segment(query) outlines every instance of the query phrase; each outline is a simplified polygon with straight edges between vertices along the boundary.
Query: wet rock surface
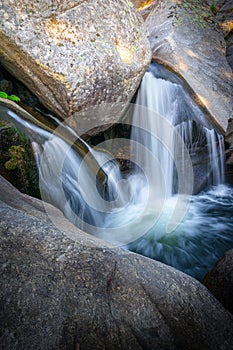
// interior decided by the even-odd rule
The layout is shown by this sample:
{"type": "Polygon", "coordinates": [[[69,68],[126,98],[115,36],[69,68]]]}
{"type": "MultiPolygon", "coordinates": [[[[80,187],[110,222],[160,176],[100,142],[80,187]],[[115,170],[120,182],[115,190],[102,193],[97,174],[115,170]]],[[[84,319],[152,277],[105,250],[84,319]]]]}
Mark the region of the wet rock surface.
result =
{"type": "Polygon", "coordinates": [[[163,349],[233,349],[233,318],[207,290],[204,286],[192,278],[170,267],[115,247],[80,231],[67,221],[57,209],[51,207],[58,226],[52,224],[46,213],[42,202],[20,193],[1,177],[1,219],[0,228],[1,250],[1,284],[0,295],[1,317],[0,322],[1,326],[0,341],[2,347],[7,350],[22,349],[163,349]]]}

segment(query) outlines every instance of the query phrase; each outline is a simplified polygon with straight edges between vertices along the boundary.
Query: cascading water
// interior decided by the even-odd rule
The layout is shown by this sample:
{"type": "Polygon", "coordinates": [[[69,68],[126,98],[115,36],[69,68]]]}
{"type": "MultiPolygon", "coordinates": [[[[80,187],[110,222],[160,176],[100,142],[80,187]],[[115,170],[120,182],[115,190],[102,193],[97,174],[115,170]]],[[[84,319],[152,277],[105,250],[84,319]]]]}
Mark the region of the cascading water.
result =
{"type": "Polygon", "coordinates": [[[0,111],[23,126],[33,134],[33,145],[40,173],[40,187],[43,199],[60,208],[68,219],[84,230],[119,245],[171,265],[198,278],[202,278],[226,250],[233,247],[233,221],[231,217],[233,206],[233,190],[225,186],[212,187],[196,196],[191,196],[193,188],[193,166],[199,153],[206,155],[205,177],[214,185],[222,184],[224,175],[223,139],[205,120],[204,115],[185,91],[179,78],[158,65],[152,65],[142,81],[133,113],[131,140],[119,140],[120,147],[130,143],[131,162],[136,165],[123,176],[117,164],[108,152],[91,149],[88,145],[84,144],[103,171],[108,175],[107,189],[108,201],[104,200],[105,196],[100,194],[96,186],[96,176],[83,159],[67,141],[22,120],[12,111],[0,111]]]}
{"type": "Polygon", "coordinates": [[[165,118],[169,117],[172,125],[176,114],[176,106],[173,102],[173,93],[174,85],[162,79],[159,86],[154,83],[154,76],[150,73],[146,73],[142,81],[140,90],[138,94],[133,117],[133,122],[137,126],[132,128],[131,136],[131,140],[137,141],[131,145],[131,160],[135,154],[134,160],[136,164],[142,163],[143,169],[154,173],[153,176],[156,178],[154,186],[160,186],[164,179],[166,191],[166,198],[172,196],[173,174],[174,144],[174,130],[171,128],[165,128],[163,124],[155,121],[155,113],[151,113],[150,109],[165,118]],[[149,159],[145,156],[144,149],[141,145],[152,152],[158,161],[161,171],[159,174],[157,170],[158,166],[152,169],[152,165],[149,159]],[[142,110],[140,107],[141,105],[147,107],[149,111],[142,110]],[[149,130],[149,132],[144,132],[144,130],[149,130]]]}
{"type": "Polygon", "coordinates": [[[225,182],[224,181],[224,143],[223,136],[216,133],[214,130],[205,129],[205,132],[207,141],[209,158],[209,162],[212,166],[212,184],[214,185],[218,185],[225,182]]]}
{"type": "MultiPolygon", "coordinates": [[[[155,114],[149,112],[145,118],[135,109],[134,117],[137,121],[137,128],[132,128],[132,138],[138,142],[132,148],[132,152],[141,157],[140,148],[141,143],[152,151],[160,166],[166,182],[166,197],[165,208],[156,226],[152,228],[142,237],[128,245],[128,248],[134,251],[176,267],[198,278],[202,278],[208,267],[212,266],[223,253],[227,247],[232,247],[233,241],[233,220],[228,220],[232,209],[232,190],[220,184],[224,183],[224,144],[223,136],[218,134],[205,120],[203,113],[193,102],[190,96],[185,92],[178,78],[173,82],[166,80],[167,76],[166,71],[160,65],[152,65],[149,72],[145,74],[138,94],[136,104],[143,105],[156,112],[155,114]],[[188,150],[191,158],[195,158],[198,153],[206,153],[206,171],[205,175],[208,179],[208,183],[217,186],[205,192],[191,198],[189,211],[178,227],[168,234],[164,229],[164,223],[168,219],[168,215],[177,197],[175,194],[177,190],[177,175],[174,163],[177,153],[182,167],[186,168],[185,163],[184,148],[177,150],[177,133],[182,139],[184,144],[188,150]],[[166,119],[173,126],[167,130],[161,129],[155,133],[160,136],[159,141],[150,134],[145,137],[142,131],[149,122],[152,133],[154,128],[161,128],[161,117],[166,119]],[[222,216],[228,217],[225,221],[222,216]],[[169,143],[165,140],[169,139],[169,143]],[[139,151],[137,149],[139,143],[139,151]]],[[[143,168],[151,168],[151,164],[144,158],[143,168]]]]}
{"type": "MultiPolygon", "coordinates": [[[[205,174],[211,178],[209,184],[218,185],[224,182],[224,143],[223,136],[217,133],[209,124],[206,120],[202,112],[193,102],[190,96],[183,88],[178,79],[177,82],[173,83],[163,78],[158,78],[158,70],[160,74],[165,71],[163,75],[165,75],[166,70],[160,66],[155,64],[151,66],[150,71],[145,74],[138,93],[135,110],[133,118],[134,122],[137,126],[132,128],[131,138],[137,142],[135,147],[134,143],[131,153],[136,154],[136,161],[144,157],[138,145],[142,144],[153,153],[158,160],[165,178],[167,198],[171,196],[174,192],[174,161],[177,151],[177,134],[179,134],[191,157],[198,152],[200,152],[200,148],[204,146],[208,147],[207,151],[209,160],[208,159],[209,174],[205,174]],[[141,115],[137,105],[143,105],[149,109],[145,118],[141,115]],[[165,128],[161,121],[164,117],[172,127],[165,128]],[[141,131],[148,127],[152,131],[146,135],[141,131]],[[196,127],[195,136],[193,126],[194,122],[196,127]],[[152,137],[153,134],[159,135],[159,138],[152,137]],[[149,111],[153,111],[157,114],[150,113],[149,111]]],[[[152,167],[145,158],[144,160],[144,167],[152,167]]],[[[181,162],[185,163],[184,154],[179,154],[181,162]]]]}

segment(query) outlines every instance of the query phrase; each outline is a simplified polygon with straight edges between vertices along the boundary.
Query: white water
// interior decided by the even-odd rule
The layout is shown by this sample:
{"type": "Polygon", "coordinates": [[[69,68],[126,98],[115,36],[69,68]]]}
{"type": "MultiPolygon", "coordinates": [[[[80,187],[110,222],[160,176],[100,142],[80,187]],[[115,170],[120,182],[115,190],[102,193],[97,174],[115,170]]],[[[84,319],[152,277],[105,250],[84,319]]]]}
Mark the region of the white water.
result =
{"type": "Polygon", "coordinates": [[[154,169],[141,149],[141,143],[153,153],[158,162],[166,187],[164,207],[156,224],[142,237],[128,245],[128,249],[158,260],[178,268],[198,278],[202,278],[208,270],[227,249],[233,247],[233,222],[231,218],[233,205],[232,189],[222,185],[224,181],[224,138],[213,129],[209,129],[209,124],[202,125],[204,116],[178,82],[174,83],[154,76],[156,67],[152,67],[151,71],[145,74],[138,93],[136,104],[144,105],[150,109],[146,116],[135,108],[134,119],[137,126],[132,128],[132,138],[137,141],[132,148],[132,155],[137,154],[136,159],[138,163],[142,157],[144,170],[153,171],[155,178],[159,183],[157,187],[162,183],[162,179],[158,176],[158,169],[154,169]],[[208,172],[206,173],[209,185],[215,185],[210,191],[191,197],[190,206],[185,218],[171,232],[167,232],[166,225],[170,215],[174,212],[178,196],[176,192],[180,193],[184,188],[184,193],[187,193],[187,185],[182,177],[183,168],[189,185],[189,179],[192,175],[187,167],[187,159],[186,148],[187,148],[191,157],[196,156],[200,152],[207,153],[208,172]],[[178,136],[179,134],[185,147],[177,147],[178,136]],[[142,130],[149,125],[151,133],[144,134],[142,130]],[[180,187],[176,185],[177,178],[182,180],[180,187]],[[162,124],[164,117],[171,126],[162,124]],[[180,167],[173,166],[177,159],[180,167]],[[153,137],[153,133],[159,137],[153,137]],[[149,112],[153,110],[157,113],[149,112]]]}
{"type": "Polygon", "coordinates": [[[159,84],[155,84],[155,77],[150,73],[146,73],[142,81],[136,102],[133,118],[133,124],[137,126],[132,128],[131,139],[137,142],[132,144],[131,151],[131,159],[133,159],[136,164],[140,164],[143,169],[148,173],[153,173],[154,182],[153,186],[158,192],[163,181],[165,185],[165,197],[167,198],[172,195],[172,185],[174,150],[174,129],[165,124],[162,118],[169,119],[172,125],[176,116],[176,105],[173,100],[174,88],[174,84],[163,80],[161,80],[159,84]],[[149,155],[145,153],[144,147],[151,151],[158,163],[154,166],[153,161],[149,155]],[[139,106],[144,106],[148,108],[148,110],[143,109],[139,106]]]}
{"type": "Polygon", "coordinates": [[[222,183],[224,175],[223,138],[212,129],[208,129],[209,124],[202,126],[204,116],[185,91],[178,81],[173,82],[155,77],[156,67],[152,66],[152,72],[146,73],[138,93],[137,104],[134,109],[131,146],[131,161],[137,165],[134,171],[122,176],[116,163],[108,153],[96,151],[89,148],[95,158],[108,175],[107,189],[110,194],[117,192],[118,196],[110,196],[110,201],[104,200],[97,191],[95,177],[86,164],[63,140],[21,120],[15,113],[9,111],[8,116],[35,134],[33,145],[40,172],[40,186],[43,199],[53,204],[62,210],[66,217],[76,225],[86,231],[119,245],[124,245],[129,249],[174,266],[198,278],[202,277],[225,251],[233,246],[233,226],[232,219],[233,199],[232,190],[224,186],[214,188],[191,198],[193,183],[192,165],[189,154],[193,156],[204,149],[208,149],[209,165],[208,179],[210,184],[218,185],[222,183]],[[146,106],[141,108],[139,104],[146,106]]]}
{"type": "Polygon", "coordinates": [[[212,167],[212,184],[214,185],[218,185],[222,183],[224,183],[224,140],[222,135],[216,133],[214,130],[205,129],[205,132],[207,141],[209,158],[209,162],[212,167]]]}
{"type": "MultiPolygon", "coordinates": [[[[136,155],[135,159],[136,163],[143,163],[143,170],[147,169],[151,171],[151,162],[145,156],[141,144],[151,151],[159,163],[163,179],[159,178],[159,174],[156,173],[156,169],[152,170],[160,185],[164,179],[166,189],[166,198],[170,198],[174,192],[175,172],[174,163],[178,158],[188,177],[193,175],[187,172],[187,156],[185,153],[187,147],[190,156],[195,155],[205,144],[208,148],[209,168],[209,184],[218,185],[224,183],[224,141],[223,136],[217,133],[213,128],[209,129],[201,124],[205,117],[199,108],[194,105],[191,98],[185,91],[180,84],[174,83],[160,78],[156,78],[151,71],[145,74],[138,93],[135,110],[133,118],[133,123],[137,126],[132,128],[131,138],[136,141],[131,148],[131,158],[136,155]],[[148,108],[146,115],[142,113],[140,109],[137,105],[144,106],[148,108]],[[194,135],[193,124],[195,121],[196,125],[198,135],[194,135]],[[180,135],[183,145],[177,143],[180,135]],[[150,133],[142,133],[145,129],[150,130],[150,133]]],[[[182,179],[182,186],[184,186],[184,179],[182,179]]],[[[153,71],[157,68],[153,66],[153,71]]]]}

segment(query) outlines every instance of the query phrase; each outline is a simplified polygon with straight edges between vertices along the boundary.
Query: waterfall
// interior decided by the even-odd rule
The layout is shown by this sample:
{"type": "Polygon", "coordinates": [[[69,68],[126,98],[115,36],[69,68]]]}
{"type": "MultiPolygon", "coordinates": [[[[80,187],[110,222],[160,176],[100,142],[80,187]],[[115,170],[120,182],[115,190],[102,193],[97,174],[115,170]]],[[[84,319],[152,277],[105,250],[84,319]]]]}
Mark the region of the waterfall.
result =
{"type": "Polygon", "coordinates": [[[154,172],[153,176],[156,180],[153,186],[157,186],[157,191],[162,184],[163,180],[160,176],[164,177],[164,180],[166,191],[166,198],[172,196],[174,147],[174,133],[172,128],[165,128],[158,118],[156,118],[157,114],[169,120],[172,125],[176,115],[176,105],[174,105],[173,96],[174,85],[171,83],[163,80],[159,80],[160,84],[155,84],[155,77],[150,73],[146,73],[142,81],[138,94],[133,116],[133,125],[137,126],[132,128],[131,139],[137,142],[132,144],[131,151],[131,157],[137,165],[141,163],[144,170],[149,170],[146,172],[154,172]],[[145,156],[144,149],[141,145],[150,150],[157,160],[160,166],[160,171],[158,171],[158,167],[153,167],[152,162],[145,156]],[[143,110],[137,105],[147,107],[149,111],[143,110]]]}
{"type": "Polygon", "coordinates": [[[104,170],[108,175],[107,192],[107,196],[101,196],[96,183],[96,176],[78,154],[66,142],[55,136],[45,142],[39,156],[40,182],[40,189],[44,200],[57,206],[65,215],[72,222],[77,226],[86,231],[91,233],[97,233],[97,228],[103,226],[104,220],[107,213],[123,205],[122,201],[123,195],[119,188],[118,183],[121,179],[119,167],[109,154],[103,152],[91,150],[92,154],[99,164],[99,168],[104,170]],[[115,201],[114,193],[119,192],[115,201]],[[108,200],[104,199],[108,196],[108,200]],[[95,228],[94,232],[92,228],[95,228]]]}
{"type": "Polygon", "coordinates": [[[205,128],[206,137],[207,141],[208,148],[209,160],[210,167],[212,167],[212,184],[217,185],[224,183],[224,177],[225,179],[224,172],[224,139],[222,135],[218,134],[212,129],[210,130],[205,128]]]}
{"type": "MultiPolygon", "coordinates": [[[[170,197],[177,192],[176,184],[177,180],[176,168],[173,161],[178,157],[182,167],[185,168],[186,158],[184,151],[186,147],[191,158],[199,152],[202,153],[201,148],[207,148],[209,174],[206,175],[209,179],[209,185],[213,184],[218,185],[224,182],[224,141],[223,136],[217,133],[206,120],[203,113],[184,89],[180,80],[177,77],[174,82],[164,79],[169,76],[165,68],[157,64],[152,64],[148,73],[144,75],[137,97],[133,118],[133,125],[130,139],[138,141],[131,146],[131,155],[136,155],[135,161],[139,163],[142,158],[144,169],[151,168],[151,162],[147,160],[141,149],[141,145],[143,145],[152,152],[154,156],[158,161],[165,184],[166,188],[166,198],[170,197]],[[177,149],[177,135],[179,135],[183,143],[183,147],[177,149]],[[144,106],[149,110],[145,113],[141,113],[139,106],[144,106]],[[149,133],[144,132],[145,129],[150,129],[149,133]],[[156,138],[152,135],[160,135],[156,138]],[[165,125],[164,118],[167,122],[165,125]]],[[[162,183],[157,170],[153,169],[155,178],[160,185],[162,183]]]]}
{"type": "MultiPolygon", "coordinates": [[[[203,113],[185,90],[180,79],[160,65],[153,64],[143,78],[132,113],[133,117],[128,124],[131,128],[131,139],[118,139],[118,146],[123,148],[125,144],[130,150],[130,167],[124,174],[120,171],[119,164],[110,153],[114,142],[105,151],[102,143],[98,149],[93,149],[66,125],[60,125],[56,119],[56,131],[45,129],[39,123],[33,124],[33,120],[24,120],[8,108],[0,106],[0,115],[13,121],[22,128],[24,132],[30,135],[40,175],[40,187],[42,199],[58,207],[70,221],[85,231],[125,248],[158,260],[173,266],[198,278],[202,277],[225,251],[233,247],[233,225],[232,221],[233,191],[226,187],[210,187],[224,182],[224,148],[223,137],[217,133],[206,119],[203,113]],[[204,161],[204,174],[208,179],[209,191],[193,196],[193,186],[196,173],[192,170],[204,161]],[[101,171],[101,181],[96,181],[101,171]]],[[[47,212],[53,222],[59,226],[59,222],[53,215],[53,210],[45,204],[47,212]]]]}
{"type": "MultiPolygon", "coordinates": [[[[155,259],[176,267],[198,278],[202,278],[208,270],[207,266],[212,266],[226,249],[233,246],[233,225],[232,220],[227,218],[232,209],[232,191],[226,187],[219,187],[224,181],[224,138],[210,124],[206,119],[201,109],[195,104],[190,96],[183,87],[181,80],[173,75],[160,65],[153,64],[143,78],[137,97],[133,117],[131,137],[134,142],[131,148],[131,158],[136,154],[135,162],[143,164],[144,171],[153,172],[151,176],[154,188],[158,189],[165,183],[165,196],[164,207],[155,225],[143,236],[128,245],[128,249],[155,259]],[[180,192],[188,193],[192,174],[188,166],[188,159],[190,159],[194,170],[194,177],[200,176],[202,166],[205,176],[208,180],[209,192],[190,197],[190,206],[187,213],[169,233],[165,228],[171,211],[175,211],[175,202],[180,192]],[[152,152],[153,157],[147,158],[142,146],[152,152]],[[157,164],[152,165],[152,158],[157,159],[157,164]],[[144,110],[139,106],[145,106],[144,110]],[[145,133],[145,129],[151,131],[145,133]]],[[[155,190],[155,195],[160,191],[155,190]]]]}

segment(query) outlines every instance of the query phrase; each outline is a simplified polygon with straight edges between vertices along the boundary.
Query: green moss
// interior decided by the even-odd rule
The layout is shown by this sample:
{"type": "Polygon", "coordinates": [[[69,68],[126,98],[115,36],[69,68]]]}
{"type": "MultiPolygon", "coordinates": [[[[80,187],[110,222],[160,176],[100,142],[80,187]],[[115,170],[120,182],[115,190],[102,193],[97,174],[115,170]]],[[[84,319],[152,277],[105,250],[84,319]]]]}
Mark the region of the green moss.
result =
{"type": "Polygon", "coordinates": [[[216,3],[215,0],[210,6],[210,10],[216,15],[217,14],[217,10],[216,3]]]}
{"type": "Polygon", "coordinates": [[[194,28],[199,29],[205,29],[207,25],[206,21],[211,15],[206,6],[200,6],[200,3],[195,0],[189,0],[191,1],[184,0],[183,2],[174,7],[171,16],[174,16],[173,24],[175,27],[179,27],[183,25],[192,25],[194,28]],[[183,13],[184,10],[187,14],[183,13]]]}
{"type": "Polygon", "coordinates": [[[13,101],[18,102],[20,101],[20,98],[18,96],[11,94],[13,95],[8,96],[8,99],[13,101]]]}
{"type": "Polygon", "coordinates": [[[2,91],[0,91],[0,97],[3,98],[7,99],[17,102],[21,101],[19,100],[21,99],[17,96],[12,94],[13,95],[8,95],[6,92],[2,91]]]}
{"type": "Polygon", "coordinates": [[[18,166],[20,167],[25,160],[24,159],[24,155],[25,151],[24,147],[20,146],[11,146],[8,150],[8,151],[10,158],[4,165],[7,170],[14,170],[18,166]]]}
{"type": "Polygon", "coordinates": [[[20,190],[20,191],[35,197],[40,198],[39,184],[39,180],[38,173],[30,140],[22,133],[18,129],[7,124],[2,123],[0,130],[0,166],[1,174],[9,180],[14,186],[20,190]]]}
{"type": "Polygon", "coordinates": [[[4,165],[7,170],[15,170],[17,166],[17,161],[15,159],[11,159],[7,161],[7,163],[6,161],[4,165]]]}
{"type": "Polygon", "coordinates": [[[6,94],[4,91],[0,91],[0,97],[3,98],[8,98],[7,92],[6,94]]]}

